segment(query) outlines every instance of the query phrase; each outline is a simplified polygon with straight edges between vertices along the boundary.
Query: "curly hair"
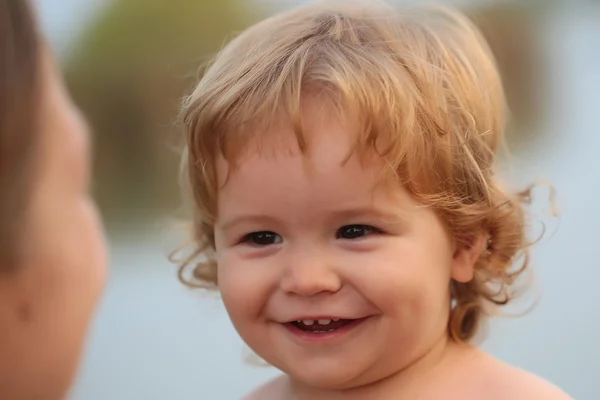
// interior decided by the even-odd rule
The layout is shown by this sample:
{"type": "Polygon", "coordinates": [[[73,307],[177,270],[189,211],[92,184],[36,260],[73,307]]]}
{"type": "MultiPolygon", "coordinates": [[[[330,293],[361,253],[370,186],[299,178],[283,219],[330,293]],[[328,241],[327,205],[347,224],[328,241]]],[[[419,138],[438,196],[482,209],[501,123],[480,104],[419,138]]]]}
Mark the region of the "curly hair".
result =
{"type": "Polygon", "coordinates": [[[526,238],[525,207],[530,191],[511,194],[499,187],[494,168],[495,156],[504,140],[506,106],[502,83],[492,52],[475,26],[460,12],[438,7],[399,11],[383,3],[372,1],[357,2],[343,1],[312,4],[270,18],[248,29],[223,48],[208,67],[196,88],[183,104],[182,116],[187,142],[182,166],[185,185],[193,199],[193,247],[191,253],[179,260],[180,279],[193,287],[218,288],[214,247],[217,185],[214,164],[218,153],[234,164],[250,140],[281,120],[293,123],[301,150],[307,146],[299,114],[302,98],[316,94],[341,111],[359,117],[361,132],[356,148],[358,152],[375,151],[409,192],[422,203],[435,209],[458,244],[469,246],[480,233],[489,236],[487,249],[476,262],[474,278],[468,283],[451,282],[453,304],[448,324],[448,335],[458,341],[468,341],[475,335],[484,312],[484,302],[500,305],[510,302],[514,281],[528,267],[528,243],[526,238]],[[188,266],[193,270],[191,278],[186,275],[188,266]]]}

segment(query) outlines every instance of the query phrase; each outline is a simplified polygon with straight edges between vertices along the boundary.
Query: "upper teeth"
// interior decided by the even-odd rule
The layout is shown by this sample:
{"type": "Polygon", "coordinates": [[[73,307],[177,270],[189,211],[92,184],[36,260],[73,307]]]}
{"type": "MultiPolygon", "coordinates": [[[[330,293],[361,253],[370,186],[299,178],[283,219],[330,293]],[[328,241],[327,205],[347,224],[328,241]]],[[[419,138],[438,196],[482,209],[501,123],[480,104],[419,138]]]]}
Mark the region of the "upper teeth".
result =
{"type": "Polygon", "coordinates": [[[324,319],[322,320],[316,320],[318,321],[312,320],[299,320],[296,322],[301,323],[302,323],[309,326],[316,324],[314,323],[316,322],[321,325],[327,325],[331,323],[332,321],[335,322],[339,321],[339,319],[324,319]]]}

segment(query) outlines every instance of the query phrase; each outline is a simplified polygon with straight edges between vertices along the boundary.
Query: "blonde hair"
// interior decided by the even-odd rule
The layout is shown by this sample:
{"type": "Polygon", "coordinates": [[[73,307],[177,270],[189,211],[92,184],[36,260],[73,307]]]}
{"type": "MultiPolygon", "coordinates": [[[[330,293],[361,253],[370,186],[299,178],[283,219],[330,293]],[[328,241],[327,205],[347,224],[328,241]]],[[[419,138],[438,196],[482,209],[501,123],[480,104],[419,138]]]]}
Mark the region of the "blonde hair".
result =
{"type": "Polygon", "coordinates": [[[489,235],[488,247],[476,263],[474,279],[467,283],[452,282],[453,305],[448,324],[449,335],[458,342],[473,339],[484,311],[484,303],[503,305],[511,299],[511,285],[528,264],[523,202],[529,199],[529,191],[513,195],[505,193],[496,182],[493,166],[495,155],[502,141],[505,129],[505,100],[500,77],[491,51],[474,25],[459,12],[439,7],[424,8],[401,12],[381,2],[373,1],[323,2],[302,7],[266,20],[250,28],[229,43],[214,59],[196,88],[183,104],[182,119],[186,130],[187,144],[183,164],[185,182],[194,198],[193,252],[179,262],[181,280],[192,286],[217,288],[213,229],[216,216],[217,186],[214,167],[215,158],[220,152],[233,164],[250,140],[281,120],[293,123],[300,149],[307,148],[300,115],[302,99],[311,95],[327,101],[342,113],[358,116],[361,130],[356,143],[356,151],[373,151],[385,160],[391,171],[416,198],[437,211],[458,243],[465,246],[471,245],[479,233],[489,235]],[[185,271],[190,265],[193,269],[192,279],[186,278],[185,271]],[[513,265],[521,255],[524,263],[516,270],[513,265]]]}

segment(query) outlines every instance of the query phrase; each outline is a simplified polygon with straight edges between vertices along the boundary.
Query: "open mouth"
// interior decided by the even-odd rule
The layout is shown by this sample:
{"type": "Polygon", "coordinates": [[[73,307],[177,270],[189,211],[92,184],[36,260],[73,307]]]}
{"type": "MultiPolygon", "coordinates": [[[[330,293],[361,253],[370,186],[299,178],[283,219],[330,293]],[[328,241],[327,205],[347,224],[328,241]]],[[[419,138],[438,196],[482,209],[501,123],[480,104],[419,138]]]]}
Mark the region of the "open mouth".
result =
{"type": "Polygon", "coordinates": [[[339,329],[347,326],[358,320],[348,319],[324,319],[322,320],[301,320],[290,322],[296,329],[309,333],[320,334],[326,333],[333,332],[339,329]]]}

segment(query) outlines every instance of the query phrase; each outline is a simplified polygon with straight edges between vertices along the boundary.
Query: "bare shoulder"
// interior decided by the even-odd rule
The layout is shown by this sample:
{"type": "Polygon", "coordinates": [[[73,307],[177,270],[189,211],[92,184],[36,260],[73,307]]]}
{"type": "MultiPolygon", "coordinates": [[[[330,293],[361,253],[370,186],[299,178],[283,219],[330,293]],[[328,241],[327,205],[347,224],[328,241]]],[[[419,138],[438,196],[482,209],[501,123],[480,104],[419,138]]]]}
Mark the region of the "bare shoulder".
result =
{"type": "Polygon", "coordinates": [[[480,361],[481,363],[478,367],[479,382],[478,389],[481,398],[494,399],[528,400],[533,399],[556,400],[573,400],[571,397],[558,387],[540,377],[516,367],[508,364],[486,354],[480,361]]]}
{"type": "Polygon", "coordinates": [[[506,380],[513,380],[513,384],[508,386],[510,397],[515,400],[526,400],[536,398],[550,400],[574,400],[569,395],[555,385],[540,377],[515,367],[511,366],[507,366],[506,380]]]}
{"type": "Polygon", "coordinates": [[[260,386],[247,395],[241,400],[278,400],[283,398],[283,393],[285,385],[285,376],[281,376],[271,380],[260,386]]]}

